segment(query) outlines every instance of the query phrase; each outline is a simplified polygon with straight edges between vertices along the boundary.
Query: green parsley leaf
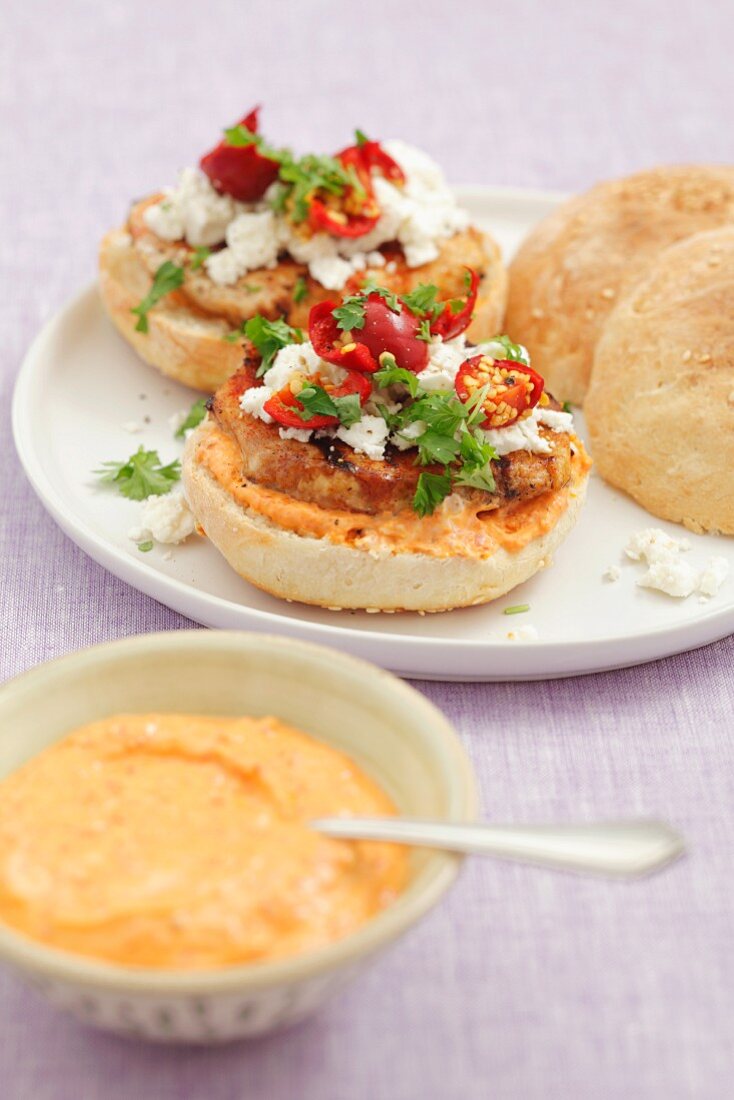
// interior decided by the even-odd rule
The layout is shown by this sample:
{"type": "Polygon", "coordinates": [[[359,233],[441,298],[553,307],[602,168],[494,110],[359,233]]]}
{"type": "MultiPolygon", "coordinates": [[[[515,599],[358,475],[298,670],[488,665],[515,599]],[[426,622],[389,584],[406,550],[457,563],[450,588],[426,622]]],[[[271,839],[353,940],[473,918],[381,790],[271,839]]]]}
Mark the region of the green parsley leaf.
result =
{"type": "Polygon", "coordinates": [[[143,333],[148,333],[149,329],[148,320],[148,313],[159,300],[167,294],[181,287],[184,281],[184,269],[169,261],[165,261],[157,270],[150,290],[137,306],[132,308],[131,312],[139,317],[135,329],[143,333]]]}
{"type": "Polygon", "coordinates": [[[191,270],[197,270],[202,267],[202,266],[211,253],[211,250],[205,246],[199,246],[194,249],[194,253],[190,264],[191,270]]]}
{"type": "Polygon", "coordinates": [[[146,540],[137,544],[137,549],[141,552],[145,553],[150,551],[154,548],[154,544],[152,540],[146,540]]]}
{"type": "Polygon", "coordinates": [[[224,134],[227,144],[234,147],[247,147],[253,145],[261,145],[263,142],[262,136],[251,131],[243,125],[239,124],[225,129],[224,134]]]}
{"type": "Polygon", "coordinates": [[[377,284],[373,278],[366,280],[361,291],[364,295],[375,294],[381,297],[393,313],[401,313],[401,303],[397,294],[391,290],[377,284]]]}
{"type": "Polygon", "coordinates": [[[355,129],[355,138],[356,144],[360,147],[368,143],[369,139],[363,131],[359,129],[355,129]]]}
{"type": "Polygon", "coordinates": [[[420,317],[427,317],[432,319],[436,314],[441,312],[443,307],[437,300],[439,292],[437,286],[430,284],[420,284],[402,298],[413,313],[420,317]]]}
{"type": "Polygon", "coordinates": [[[324,191],[330,194],[341,196],[347,188],[351,187],[359,194],[364,195],[364,189],[353,170],[345,168],[335,157],[308,154],[297,160],[291,157],[282,159],[279,172],[280,182],[285,185],[274,198],[274,209],[287,210],[292,220],[297,223],[304,221],[308,215],[310,200],[315,191],[324,191]]]}
{"type": "Polygon", "coordinates": [[[362,408],[359,396],[356,394],[349,394],[343,396],[332,398],[337,410],[337,415],[342,425],[348,428],[362,419],[362,408]]]}
{"type": "Polygon", "coordinates": [[[571,414],[573,413],[573,409],[571,403],[568,401],[564,401],[562,405],[562,411],[571,414]]]}
{"type": "Polygon", "coordinates": [[[205,418],[207,410],[207,398],[203,397],[193,403],[186,417],[178,428],[174,434],[175,438],[183,439],[186,432],[195,428],[205,418]]]}
{"type": "Polygon", "coordinates": [[[526,349],[522,346],[513,342],[507,335],[499,335],[494,337],[485,343],[492,344],[499,344],[503,350],[503,357],[509,360],[518,362],[528,366],[530,365],[530,359],[526,349]]]}
{"type": "Polygon", "coordinates": [[[307,281],[303,276],[299,276],[294,287],[293,296],[294,302],[298,304],[306,298],[308,294],[308,286],[307,281]]]}
{"type": "Polygon", "coordinates": [[[350,394],[333,398],[321,385],[313,384],[303,388],[298,394],[298,399],[304,407],[303,410],[293,409],[304,422],[316,415],[336,416],[344,426],[349,427],[360,420],[362,415],[360,400],[358,394],[350,394]]]}
{"type": "Polygon", "coordinates": [[[512,615],[526,612],[530,610],[530,604],[523,604],[521,605],[516,605],[508,607],[503,610],[503,614],[508,615],[512,615]]]}
{"type": "Polygon", "coordinates": [[[254,294],[259,292],[264,288],[260,285],[252,284],[244,284],[242,289],[248,294],[254,294]]]}
{"type": "Polygon", "coordinates": [[[142,444],[135,453],[123,462],[104,462],[99,470],[94,471],[103,483],[114,485],[122,495],[130,499],[140,501],[152,495],[163,495],[169,492],[173,484],[180,479],[180,462],[177,460],[165,466],[161,464],[157,451],[146,451],[142,444]]]}
{"type": "Polygon", "coordinates": [[[366,300],[365,296],[360,294],[347,297],[342,301],[341,305],[334,309],[333,314],[339,328],[343,331],[361,330],[365,323],[365,306],[366,300]]]}
{"type": "Polygon", "coordinates": [[[420,464],[425,465],[436,463],[447,465],[456,457],[460,449],[460,444],[453,436],[444,434],[429,428],[416,439],[418,450],[418,460],[420,464]]]}
{"type": "Polygon", "coordinates": [[[383,419],[387,425],[391,433],[398,430],[403,427],[403,420],[402,409],[396,413],[390,412],[387,405],[383,402],[374,401],[374,406],[377,412],[383,419]]]}
{"type": "Polygon", "coordinates": [[[373,379],[379,388],[384,388],[398,384],[407,388],[411,396],[415,397],[418,391],[419,381],[416,375],[411,371],[397,366],[394,356],[389,353],[382,353],[380,357],[381,369],[373,374],[373,379]]]}
{"type": "Polygon", "coordinates": [[[302,330],[290,326],[284,319],[270,320],[257,313],[244,323],[242,330],[247,339],[253,344],[259,353],[262,361],[257,373],[259,377],[270,368],[277,353],[280,349],[295,343],[302,343],[304,338],[302,330]]]}
{"type": "Polygon", "coordinates": [[[467,406],[460,402],[453,393],[439,391],[419,396],[406,410],[406,419],[410,421],[421,420],[441,434],[453,437],[467,418],[469,414],[467,406]]]}
{"type": "Polygon", "coordinates": [[[435,474],[428,472],[422,472],[418,479],[416,490],[413,500],[413,509],[422,517],[432,514],[439,505],[451,491],[451,478],[448,473],[440,474],[435,474]]]}
{"type": "Polygon", "coordinates": [[[419,324],[419,329],[416,334],[416,338],[429,344],[433,338],[433,336],[430,330],[430,322],[428,318],[423,318],[419,324]]]}

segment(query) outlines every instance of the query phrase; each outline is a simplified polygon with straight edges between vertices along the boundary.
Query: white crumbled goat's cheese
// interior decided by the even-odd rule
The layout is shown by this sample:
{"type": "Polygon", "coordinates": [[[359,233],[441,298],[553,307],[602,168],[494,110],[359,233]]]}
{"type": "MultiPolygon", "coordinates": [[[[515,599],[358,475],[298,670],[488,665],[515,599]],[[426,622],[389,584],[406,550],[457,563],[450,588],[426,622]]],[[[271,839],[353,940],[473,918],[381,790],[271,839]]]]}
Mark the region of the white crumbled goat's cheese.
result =
{"type": "Polygon", "coordinates": [[[240,213],[227,227],[225,239],[227,247],[208,256],[205,262],[206,269],[213,281],[221,285],[231,285],[250,270],[276,267],[280,245],[275,214],[270,209],[240,213]]]}
{"type": "Polygon", "coordinates": [[[716,594],[728,575],[729,569],[728,563],[724,557],[711,557],[702,570],[680,556],[691,549],[690,540],[676,538],[657,528],[647,528],[632,536],[625,547],[625,552],[632,560],[645,563],[648,569],[637,582],[638,586],[657,590],[673,597],[684,599],[696,592],[705,598],[716,594]]]}
{"type": "Polygon", "coordinates": [[[217,192],[203,172],[194,168],[183,169],[176,187],[166,189],[163,200],[147,208],[143,216],[146,225],[163,240],[185,240],[196,246],[209,246],[225,243],[226,247],[205,259],[207,273],[218,285],[232,285],[249,270],[275,266],[280,250],[287,250],[293,258],[308,265],[311,276],[328,289],[340,291],[355,272],[386,266],[380,246],[396,239],[403,247],[408,267],[417,267],[438,258],[440,243],[468,226],[470,217],[459,206],[438,165],[425,153],[401,141],[388,141],[383,147],[399,164],[407,177],[404,186],[397,186],[378,174],[372,180],[381,215],[371,232],[359,238],[338,238],[326,233],[309,234],[283,214],[273,212],[265,202],[245,205],[217,192]]]}
{"type": "Polygon", "coordinates": [[[381,460],[384,456],[385,445],[388,439],[389,429],[384,419],[380,416],[364,415],[360,420],[348,428],[343,425],[336,430],[336,436],[351,447],[358,453],[362,453],[374,460],[381,460]]]}
{"type": "Polygon", "coordinates": [[[613,583],[619,580],[621,576],[621,571],[619,567],[615,565],[609,565],[603,573],[603,578],[608,581],[613,583]]]}
{"type": "Polygon", "coordinates": [[[729,562],[722,556],[713,556],[709,560],[707,565],[700,575],[698,583],[698,592],[704,597],[710,597],[716,595],[729,574],[729,562]]]}
{"type": "Polygon", "coordinates": [[[184,168],[175,187],[166,189],[162,201],[150,206],[143,213],[143,221],[159,238],[171,241],[184,239],[194,246],[210,246],[221,243],[225,238],[228,226],[244,207],[228,196],[218,194],[204,173],[194,168],[184,168]]]}
{"type": "Polygon", "coordinates": [[[139,527],[131,529],[128,534],[130,539],[136,542],[152,539],[157,542],[173,544],[179,543],[192,534],[196,526],[194,517],[188,506],[182,491],[175,489],[165,495],[149,496],[142,504],[139,527]]]}
{"type": "MultiPolygon", "coordinates": [[[[338,386],[348,374],[339,367],[321,360],[307,340],[302,344],[288,345],[279,351],[265,377],[265,385],[246,390],[239,401],[243,411],[268,423],[273,421],[263,407],[268,399],[295,379],[320,375],[323,380],[338,386]]],[[[396,412],[400,406],[392,397],[400,388],[398,384],[389,391],[375,390],[363,411],[362,419],[350,428],[325,429],[319,433],[327,436],[336,435],[355,449],[377,460],[384,458],[384,449],[388,441],[401,450],[408,450],[426,429],[425,422],[417,421],[390,435],[385,419],[378,413],[378,404],[383,404],[388,412],[396,412]]],[[[571,414],[536,406],[529,416],[504,428],[484,431],[485,440],[502,456],[517,450],[525,450],[538,454],[549,454],[553,451],[552,443],[540,431],[542,425],[554,432],[568,433],[573,430],[573,418],[571,414]]],[[[466,346],[464,336],[451,341],[433,340],[429,346],[429,361],[425,369],[417,375],[422,391],[453,391],[455,377],[462,362],[476,351],[466,346]]],[[[281,438],[310,439],[309,429],[283,429],[281,438]]]]}

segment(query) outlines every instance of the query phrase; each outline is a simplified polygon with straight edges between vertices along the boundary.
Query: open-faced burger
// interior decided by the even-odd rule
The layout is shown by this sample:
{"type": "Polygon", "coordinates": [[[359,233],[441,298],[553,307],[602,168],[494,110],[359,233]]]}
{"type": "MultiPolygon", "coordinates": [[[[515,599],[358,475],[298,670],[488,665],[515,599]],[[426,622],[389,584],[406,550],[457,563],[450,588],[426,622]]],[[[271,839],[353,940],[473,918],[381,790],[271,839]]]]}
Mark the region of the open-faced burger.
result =
{"type": "Polygon", "coordinates": [[[487,602],[507,592],[545,566],[573,524],[584,496],[590,462],[573,432],[573,417],[545,392],[543,380],[531,367],[525,349],[502,336],[473,347],[465,341],[480,283],[475,271],[465,271],[462,297],[445,301],[435,286],[422,284],[402,296],[373,282],[339,301],[322,301],[311,308],[307,332],[257,317],[241,368],[221,386],[209,404],[209,416],[189,438],[183,464],[184,490],[201,528],[241,576],[276,596],[332,608],[436,611],[487,602]]]}
{"type": "Polygon", "coordinates": [[[380,284],[402,294],[422,282],[436,284],[447,299],[461,294],[461,264],[473,267],[481,282],[470,336],[484,340],[500,328],[505,305],[506,277],[496,242],[472,224],[448,187],[440,169],[426,154],[398,140],[381,144],[357,131],[355,143],[334,156],[302,155],[268,145],[259,133],[257,109],[225,132],[223,140],[201,160],[198,168],[184,168],[176,186],[134,204],[125,226],[106,235],[100,251],[100,280],[103,303],[117,328],[147,362],[186,384],[211,392],[239,366],[248,323],[258,316],[305,326],[312,305],[365,279],[379,278],[380,284]]]}

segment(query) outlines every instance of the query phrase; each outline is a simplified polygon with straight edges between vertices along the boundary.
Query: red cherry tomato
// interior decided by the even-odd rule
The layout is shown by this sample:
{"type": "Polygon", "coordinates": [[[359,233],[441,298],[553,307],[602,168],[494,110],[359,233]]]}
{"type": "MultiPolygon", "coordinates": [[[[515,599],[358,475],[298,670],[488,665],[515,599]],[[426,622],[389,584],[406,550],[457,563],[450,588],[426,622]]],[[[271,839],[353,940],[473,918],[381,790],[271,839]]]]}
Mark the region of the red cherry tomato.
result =
{"type": "MultiPolygon", "coordinates": [[[[279,168],[278,163],[261,154],[256,145],[240,146],[230,145],[225,139],[201,159],[200,166],[218,192],[229,195],[240,202],[252,202],[258,200],[278,176],[279,168]]],[[[237,124],[252,133],[257,133],[259,108],[255,108],[237,124]]]]}
{"type": "Polygon", "coordinates": [[[488,386],[481,406],[487,417],[480,426],[486,429],[497,429],[509,426],[538,404],[544,387],[544,380],[538,373],[523,364],[508,360],[494,360],[489,356],[480,354],[464,362],[460,368],[455,381],[455,389],[460,400],[465,403],[476,396],[477,392],[488,386]]]}
{"type": "MultiPolygon", "coordinates": [[[[327,415],[316,415],[304,420],[299,414],[305,407],[287,385],[264,403],[264,409],[276,422],[283,426],[301,429],[314,429],[335,426],[340,423],[338,417],[327,415]]],[[[317,377],[305,380],[305,386],[311,382],[322,386],[332,398],[355,394],[359,396],[360,404],[364,406],[372,391],[372,383],[366,375],[357,371],[349,371],[345,380],[339,385],[335,387],[317,377]]]]}
{"type": "Polygon", "coordinates": [[[353,332],[353,336],[370,351],[379,362],[380,353],[387,352],[393,355],[398,366],[416,373],[424,369],[428,362],[428,347],[426,341],[419,339],[420,321],[402,302],[398,302],[399,312],[394,312],[380,295],[373,293],[368,295],[364,311],[364,327],[353,332]]]}

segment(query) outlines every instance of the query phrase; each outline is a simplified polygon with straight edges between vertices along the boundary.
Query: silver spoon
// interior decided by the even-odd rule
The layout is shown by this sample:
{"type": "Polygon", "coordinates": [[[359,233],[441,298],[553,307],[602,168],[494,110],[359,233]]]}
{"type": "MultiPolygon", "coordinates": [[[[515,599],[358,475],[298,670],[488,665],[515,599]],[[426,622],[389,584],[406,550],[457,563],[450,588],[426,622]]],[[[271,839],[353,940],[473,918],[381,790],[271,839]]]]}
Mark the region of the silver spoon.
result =
{"type": "Polygon", "coordinates": [[[309,823],[316,831],[333,838],[386,841],[471,854],[489,855],[504,859],[575,871],[627,877],[643,875],[664,866],[681,855],[685,847],[683,838],[668,825],[657,821],[635,821],[558,825],[508,825],[477,823],[458,823],[400,818],[367,818],[346,817],[318,819],[309,823]]]}

